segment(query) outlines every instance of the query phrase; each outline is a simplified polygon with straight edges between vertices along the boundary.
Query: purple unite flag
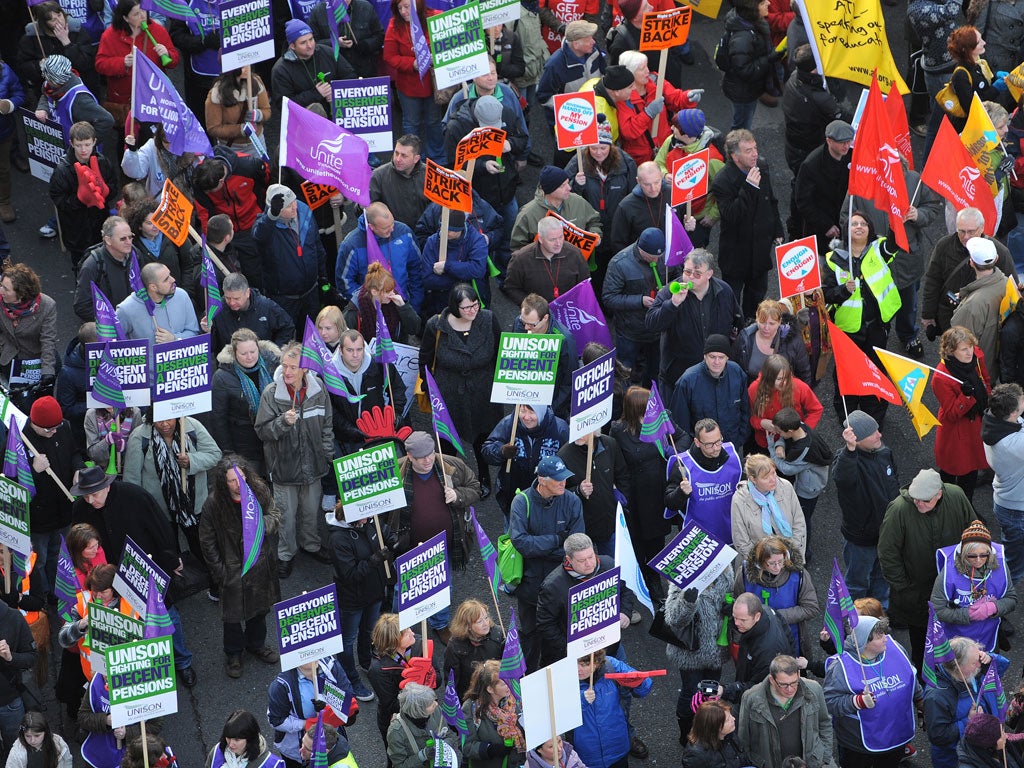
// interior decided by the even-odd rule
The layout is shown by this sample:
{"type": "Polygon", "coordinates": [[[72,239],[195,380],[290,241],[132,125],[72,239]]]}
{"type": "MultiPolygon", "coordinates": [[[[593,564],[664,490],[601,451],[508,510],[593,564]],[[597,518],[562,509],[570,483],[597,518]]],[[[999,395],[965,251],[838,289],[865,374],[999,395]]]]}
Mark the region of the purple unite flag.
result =
{"type": "Polygon", "coordinates": [[[515,611],[512,607],[510,622],[499,670],[499,678],[506,680],[515,698],[522,703],[522,698],[520,686],[520,680],[526,673],[526,663],[520,644],[515,611]]]}
{"type": "Polygon", "coordinates": [[[385,365],[397,363],[398,357],[386,323],[383,317],[381,303],[375,299],[374,301],[376,316],[375,325],[376,347],[375,360],[385,365]]]}
{"type": "Polygon", "coordinates": [[[497,552],[486,532],[478,522],[474,508],[470,506],[470,512],[476,535],[481,556],[493,592],[495,596],[501,588],[502,582],[497,566],[497,552]]]}
{"type": "Polygon", "coordinates": [[[236,465],[232,466],[237,479],[241,496],[240,501],[240,508],[242,519],[243,551],[242,576],[244,577],[255,564],[260,554],[264,540],[265,528],[263,513],[255,494],[236,465]]]}
{"type": "Polygon", "coordinates": [[[666,454],[666,447],[665,438],[669,435],[674,434],[674,427],[662,400],[656,382],[652,380],[649,399],[641,425],[639,439],[643,442],[654,443],[664,458],[666,454]]]}
{"type": "Polygon", "coordinates": [[[95,400],[118,410],[126,409],[126,403],[122,386],[117,373],[116,366],[111,356],[108,344],[102,353],[93,386],[93,396],[95,400]]]}
{"type": "Polygon", "coordinates": [[[589,342],[597,342],[609,348],[614,347],[611,333],[604,315],[595,295],[591,279],[587,278],[562,295],[549,302],[550,313],[560,327],[569,331],[575,341],[578,350],[582,350],[589,342]]]}
{"type": "Polygon", "coordinates": [[[926,630],[924,658],[922,673],[923,678],[932,686],[937,684],[935,669],[938,665],[955,659],[955,655],[952,651],[942,626],[935,614],[933,608],[929,602],[928,624],[926,630]]]}
{"type": "Polygon", "coordinates": [[[77,588],[78,582],[73,562],[68,551],[63,535],[61,535],[61,542],[57,565],[56,583],[53,590],[58,603],[58,609],[61,616],[67,621],[71,620],[71,610],[77,603],[77,588]]]}
{"type": "Polygon", "coordinates": [[[417,10],[416,0],[411,0],[410,17],[410,32],[417,69],[421,79],[425,77],[431,66],[431,56],[429,47],[421,25],[417,10]]]}
{"type": "Polygon", "coordinates": [[[213,318],[223,305],[222,296],[213,263],[207,252],[206,235],[202,234],[202,273],[200,279],[201,286],[205,288],[207,323],[212,326],[213,318]]]}
{"type": "Polygon", "coordinates": [[[174,626],[165,606],[164,599],[159,590],[151,573],[149,573],[146,612],[144,623],[143,639],[153,639],[158,637],[172,635],[174,631],[174,626]]]}
{"type": "Polygon", "coordinates": [[[307,316],[301,355],[299,364],[301,368],[312,371],[320,375],[327,390],[344,398],[350,403],[359,403],[366,395],[353,395],[346,386],[337,368],[332,355],[320,336],[312,320],[307,316]]]}

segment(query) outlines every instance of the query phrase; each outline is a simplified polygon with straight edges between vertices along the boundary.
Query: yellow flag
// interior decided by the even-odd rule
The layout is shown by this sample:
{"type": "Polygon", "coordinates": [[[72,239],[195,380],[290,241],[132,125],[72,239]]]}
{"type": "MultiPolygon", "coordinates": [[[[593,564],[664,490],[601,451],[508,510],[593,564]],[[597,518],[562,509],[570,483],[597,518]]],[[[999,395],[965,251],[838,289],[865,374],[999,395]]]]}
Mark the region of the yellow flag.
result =
{"type": "Polygon", "coordinates": [[[1019,101],[1020,97],[1024,91],[1024,62],[1014,69],[1006,76],[1005,81],[1009,91],[1013,98],[1014,102],[1019,101]]]}
{"type": "Polygon", "coordinates": [[[677,5],[688,5],[696,12],[713,19],[717,18],[720,11],[722,0],[676,0],[677,5]]]}
{"type": "Polygon", "coordinates": [[[883,93],[888,93],[894,82],[901,94],[909,94],[909,88],[901,76],[894,61],[885,30],[885,23],[879,0],[800,0],[805,27],[811,35],[810,41],[817,49],[825,76],[841,78],[870,87],[873,71],[877,69],[878,81],[883,93]]]}
{"type": "Polygon", "coordinates": [[[911,416],[911,420],[919,439],[928,433],[933,427],[941,424],[923,403],[922,399],[932,368],[923,364],[880,348],[873,347],[887,373],[899,390],[911,416]]]}
{"type": "Polygon", "coordinates": [[[1000,311],[1001,319],[1005,321],[1014,310],[1021,297],[1016,281],[1015,276],[1007,277],[1007,282],[1005,292],[1000,304],[1000,311]]]}
{"type": "Polygon", "coordinates": [[[961,133],[961,141],[981,172],[994,197],[998,195],[999,190],[996,178],[996,171],[1002,159],[999,138],[995,128],[977,93],[975,91],[966,123],[961,133]]]}

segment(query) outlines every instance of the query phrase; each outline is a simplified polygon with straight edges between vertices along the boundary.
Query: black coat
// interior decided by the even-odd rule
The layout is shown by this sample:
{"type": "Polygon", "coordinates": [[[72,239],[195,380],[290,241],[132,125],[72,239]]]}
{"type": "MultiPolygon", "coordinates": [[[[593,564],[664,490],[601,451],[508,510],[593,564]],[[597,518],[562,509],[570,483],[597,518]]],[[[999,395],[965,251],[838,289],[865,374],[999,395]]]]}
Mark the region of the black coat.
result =
{"type": "Polygon", "coordinates": [[[97,246],[90,250],[80,264],[78,282],[74,298],[73,308],[77,317],[84,322],[95,321],[95,312],[90,285],[93,281],[115,308],[132,292],[128,278],[128,268],[130,257],[123,262],[115,261],[102,242],[97,246]]]}
{"type": "Polygon", "coordinates": [[[737,704],[746,690],[761,682],[768,676],[771,662],[778,654],[793,655],[793,635],[789,628],[774,609],[765,606],[760,618],[750,630],[739,635],[735,682],[726,685],[723,698],[737,704]]]}
{"type": "Polygon", "coordinates": [[[614,537],[617,500],[613,492],[616,488],[628,498],[632,494],[633,481],[617,442],[607,435],[600,435],[595,438],[590,477],[594,489],[589,498],[585,497],[579,489],[587,474],[587,447],[573,442],[563,445],[558,454],[574,475],[566,480],[566,492],[576,493],[581,500],[586,532],[595,543],[610,541],[614,537]]]}
{"type": "Polygon", "coordinates": [[[251,287],[249,306],[237,312],[230,309],[226,304],[216,313],[211,330],[211,349],[220,350],[230,342],[231,335],[240,328],[249,328],[262,340],[267,340],[281,348],[295,337],[295,327],[291,316],[278,304],[251,287]]]}
{"type": "MultiPolygon", "coordinates": [[[[341,446],[343,455],[359,450],[368,438],[356,425],[356,419],[362,414],[372,410],[376,405],[382,409],[390,401],[388,388],[384,378],[383,366],[376,362],[371,362],[362,375],[360,391],[355,393],[353,386],[344,375],[344,365],[342,378],[348,390],[355,395],[364,395],[363,399],[357,403],[352,403],[343,397],[329,392],[332,405],[332,423],[335,439],[341,446]]],[[[402,414],[405,408],[406,400],[405,388],[393,364],[389,364],[388,368],[391,385],[390,392],[394,394],[395,425],[396,429],[403,425],[402,414]]]]}
{"type": "Polygon", "coordinates": [[[505,642],[498,627],[492,626],[488,635],[478,644],[467,639],[452,638],[445,650],[442,679],[447,683],[450,671],[454,671],[455,687],[460,701],[464,701],[475,667],[484,661],[501,659],[505,642]]]}
{"type": "MultiPolygon", "coordinates": [[[[255,413],[250,412],[249,404],[242,391],[242,387],[233,367],[234,357],[229,346],[218,354],[218,368],[214,374],[212,384],[212,412],[208,423],[210,433],[224,454],[236,453],[248,459],[262,468],[264,460],[263,443],[254,430],[255,413]]],[[[272,376],[279,361],[281,351],[274,345],[265,341],[259,341],[260,353],[272,376]]]]}
{"type": "Polygon", "coordinates": [[[852,155],[849,151],[838,161],[833,158],[827,146],[823,144],[809,153],[800,167],[796,182],[795,199],[799,214],[804,223],[803,235],[816,235],[819,253],[828,253],[831,238],[825,234],[831,227],[840,225],[840,215],[849,181],[849,166],[852,155]]]}
{"type": "Polygon", "coordinates": [[[767,23],[763,21],[754,24],[744,19],[733,9],[726,14],[725,27],[728,38],[729,71],[725,73],[722,82],[723,93],[731,101],[737,103],[751,103],[766,92],[769,79],[773,74],[775,63],[782,57],[773,50],[767,23]]]}
{"type": "Polygon", "coordinates": [[[720,750],[710,750],[698,745],[688,745],[684,750],[682,756],[682,768],[741,768],[751,765],[751,760],[734,738],[732,734],[728,734],[722,742],[720,750]]]}
{"type": "MultiPolygon", "coordinates": [[[[36,472],[33,468],[32,473],[36,491],[30,506],[31,533],[49,533],[64,528],[71,523],[71,503],[49,474],[36,472]]],[[[85,461],[80,448],[75,440],[69,423],[65,420],[61,422],[55,433],[42,436],[29,430],[33,446],[48,459],[52,470],[66,488],[70,488],[75,471],[84,469],[85,461]]]]}
{"type": "MultiPolygon", "coordinates": [[[[331,523],[330,546],[340,608],[344,610],[361,610],[383,600],[388,582],[383,563],[372,561],[371,556],[382,549],[375,525],[369,522],[360,527],[331,523]]],[[[381,529],[386,546],[394,548],[398,538],[385,523],[381,529]]]]}
{"type": "Polygon", "coordinates": [[[664,517],[664,496],[663,491],[666,463],[655,444],[641,441],[639,437],[626,429],[622,421],[615,421],[611,427],[610,434],[620,448],[630,481],[630,492],[627,496],[628,507],[625,511],[635,549],[639,543],[639,537],[645,540],[663,538],[671,529],[671,522],[664,517]]]}
{"type": "Polygon", "coordinates": [[[767,163],[763,160],[758,160],[761,176],[759,188],[747,183],[745,174],[728,157],[725,165],[712,181],[711,192],[717,200],[721,217],[721,231],[719,251],[720,276],[727,279],[748,279],[770,271],[774,267],[773,239],[783,237],[784,233],[767,163]]]}
{"type": "Polygon", "coordinates": [[[1013,382],[1024,386],[1024,303],[1018,303],[1017,308],[1006,318],[1000,331],[999,360],[1000,379],[1005,383],[1013,382]]]}
{"type": "Polygon", "coordinates": [[[825,128],[830,121],[844,117],[842,111],[833,95],[823,87],[823,77],[815,72],[803,72],[795,69],[786,82],[782,94],[782,105],[785,122],[785,137],[787,162],[790,162],[791,153],[804,157],[812,150],[822,145],[825,140],[825,128]]]}
{"type": "MultiPolygon", "coordinates": [[[[98,159],[98,169],[108,189],[102,208],[85,206],[78,198],[79,182],[73,149],[53,171],[50,181],[49,194],[56,208],[62,240],[70,251],[82,253],[100,239],[100,230],[120,192],[120,175],[105,156],[94,154],[98,159]]],[[[113,298],[108,296],[113,303],[113,298]]]]}
{"type": "Polygon", "coordinates": [[[89,374],[85,357],[85,349],[76,336],[67,344],[61,368],[57,375],[54,396],[60,405],[64,416],[70,425],[77,444],[85,446],[84,418],[87,410],[86,397],[89,374]]]}
{"type": "MultiPolygon", "coordinates": [[[[511,149],[501,155],[505,172],[493,174],[486,170],[486,161],[493,158],[479,158],[473,169],[472,188],[497,210],[503,207],[515,197],[520,178],[516,161],[526,159],[530,136],[522,132],[519,119],[513,108],[503,103],[501,120],[511,149]]],[[[457,143],[479,125],[473,112],[478,99],[465,99],[458,107],[454,115],[449,118],[445,134],[446,152],[450,167],[454,167],[457,143]]]]}

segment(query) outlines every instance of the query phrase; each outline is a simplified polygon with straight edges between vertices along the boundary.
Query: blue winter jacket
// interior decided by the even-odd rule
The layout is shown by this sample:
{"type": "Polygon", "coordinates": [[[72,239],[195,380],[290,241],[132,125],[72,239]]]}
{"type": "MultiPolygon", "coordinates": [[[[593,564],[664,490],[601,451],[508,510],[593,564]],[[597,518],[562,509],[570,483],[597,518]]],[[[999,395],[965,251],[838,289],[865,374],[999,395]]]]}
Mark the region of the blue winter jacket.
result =
{"type": "Polygon", "coordinates": [[[510,473],[505,471],[507,460],[501,457],[501,448],[510,442],[513,418],[514,414],[510,414],[501,419],[488,436],[481,450],[487,463],[499,467],[496,497],[503,511],[507,514],[515,491],[524,489],[532,485],[536,469],[541,460],[549,456],[555,456],[568,439],[568,424],[553,413],[549,407],[541,405],[532,406],[539,416],[538,425],[533,429],[526,429],[521,420],[517,428],[515,441],[516,453],[512,460],[510,473]]]}
{"type": "Polygon", "coordinates": [[[298,243],[295,232],[283,221],[271,218],[267,211],[258,216],[252,229],[252,235],[258,246],[262,259],[262,281],[268,296],[301,296],[317,286],[320,278],[326,279],[326,254],[319,236],[318,226],[308,205],[300,201],[297,203],[298,243]]]}
{"type": "MultiPolygon", "coordinates": [[[[736,446],[742,446],[751,432],[747,375],[738,364],[729,360],[720,378],[714,378],[703,361],[691,366],[679,378],[673,390],[669,406],[676,424],[689,438],[693,436],[693,427],[701,418],[713,418],[719,425],[724,440],[736,446]]],[[[681,441],[688,443],[688,439],[681,441]]]]}
{"type": "Polygon", "coordinates": [[[9,99],[13,105],[12,113],[0,116],[0,141],[5,141],[13,135],[15,127],[16,110],[24,105],[25,95],[20,81],[12,68],[4,62],[0,71],[0,99],[9,99]]]}
{"type": "Polygon", "coordinates": [[[421,259],[423,275],[424,299],[422,314],[430,316],[447,308],[451,288],[458,283],[473,283],[485,303],[489,303],[490,293],[487,278],[487,265],[488,245],[484,237],[475,227],[463,225],[461,238],[448,241],[444,272],[439,275],[434,272],[434,265],[439,261],[440,233],[431,234],[426,240],[421,259]]]}
{"type": "MultiPolygon", "coordinates": [[[[584,693],[589,687],[589,677],[580,681],[580,693],[583,717],[583,724],[575,729],[573,743],[586,768],[607,768],[626,756],[631,748],[626,717],[620,701],[620,689],[617,683],[604,677],[603,670],[618,673],[635,671],[632,667],[614,657],[608,656],[601,674],[595,674],[594,680],[595,700],[591,705],[584,697],[584,693]]],[[[653,679],[647,678],[636,688],[628,689],[631,696],[638,698],[645,697],[653,687],[653,679]]]]}
{"type": "MultiPolygon", "coordinates": [[[[386,265],[390,262],[389,270],[401,289],[402,294],[419,314],[423,299],[423,277],[420,253],[411,230],[406,224],[396,221],[391,236],[385,241],[377,240],[386,265]]],[[[351,299],[362,285],[365,279],[368,264],[367,251],[367,230],[365,215],[359,215],[356,228],[343,240],[338,252],[335,275],[335,285],[338,293],[345,300],[351,299]]]]}

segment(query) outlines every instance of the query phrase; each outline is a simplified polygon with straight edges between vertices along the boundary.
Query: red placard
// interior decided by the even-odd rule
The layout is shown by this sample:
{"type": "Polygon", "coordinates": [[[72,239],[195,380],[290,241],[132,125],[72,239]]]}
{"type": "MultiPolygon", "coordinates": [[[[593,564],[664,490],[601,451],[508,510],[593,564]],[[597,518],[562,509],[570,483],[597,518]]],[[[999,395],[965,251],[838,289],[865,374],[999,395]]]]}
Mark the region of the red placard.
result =
{"type": "Polygon", "coordinates": [[[646,13],[643,17],[639,50],[643,51],[668,49],[687,43],[692,17],[692,9],[688,6],[683,6],[669,10],[646,13]]]}
{"type": "Polygon", "coordinates": [[[585,259],[589,259],[600,239],[600,235],[582,229],[549,210],[545,216],[557,218],[562,224],[563,232],[565,241],[577,247],[581,252],[585,259]]]}
{"type": "Polygon", "coordinates": [[[181,247],[187,239],[194,205],[170,180],[166,178],[158,206],[152,217],[152,222],[155,228],[168,237],[176,246],[181,247]]]}
{"type": "Polygon", "coordinates": [[[460,174],[437,164],[427,158],[425,178],[424,194],[429,200],[438,204],[443,207],[468,213],[472,213],[472,194],[470,182],[460,174]]]}
{"type": "Polygon", "coordinates": [[[595,95],[593,91],[584,91],[566,94],[555,94],[554,101],[556,142],[558,150],[569,151],[598,143],[598,125],[595,95]]]}
{"type": "Polygon", "coordinates": [[[457,144],[455,162],[455,169],[461,169],[470,160],[482,157],[501,157],[507,136],[504,130],[493,127],[479,127],[472,131],[457,144]]]}
{"type": "Polygon", "coordinates": [[[707,148],[699,152],[676,159],[673,163],[671,171],[672,178],[671,203],[673,207],[698,199],[708,194],[710,158],[710,149],[707,148]]]}
{"type": "Polygon", "coordinates": [[[812,235],[780,245],[775,248],[775,254],[780,285],[780,298],[786,298],[821,288],[821,277],[819,267],[816,236],[812,235]]]}

